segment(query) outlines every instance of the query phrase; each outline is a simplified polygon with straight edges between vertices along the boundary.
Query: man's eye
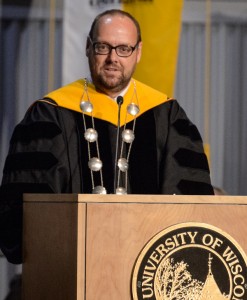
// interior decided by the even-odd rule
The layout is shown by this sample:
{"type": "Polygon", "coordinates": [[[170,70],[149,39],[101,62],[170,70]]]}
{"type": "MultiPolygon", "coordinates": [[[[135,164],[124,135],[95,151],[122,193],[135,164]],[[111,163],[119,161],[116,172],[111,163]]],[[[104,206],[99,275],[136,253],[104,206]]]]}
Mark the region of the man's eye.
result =
{"type": "Polygon", "coordinates": [[[118,46],[119,51],[124,52],[129,52],[131,50],[129,46],[121,45],[122,46],[118,46]]]}
{"type": "Polygon", "coordinates": [[[103,44],[98,44],[97,47],[99,50],[104,50],[108,49],[107,45],[103,44]]]}

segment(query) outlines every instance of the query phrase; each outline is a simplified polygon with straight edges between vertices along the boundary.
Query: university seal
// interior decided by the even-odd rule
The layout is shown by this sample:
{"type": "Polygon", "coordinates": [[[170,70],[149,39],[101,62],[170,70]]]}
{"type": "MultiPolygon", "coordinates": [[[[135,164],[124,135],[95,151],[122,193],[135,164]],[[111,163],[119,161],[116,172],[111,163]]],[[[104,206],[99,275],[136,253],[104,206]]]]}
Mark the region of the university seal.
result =
{"type": "Polygon", "coordinates": [[[161,231],[148,242],[139,255],[134,266],[132,278],[132,296],[134,300],[150,299],[151,300],[164,300],[168,299],[177,300],[224,300],[228,299],[235,300],[247,300],[247,262],[246,255],[238,243],[229,235],[220,229],[208,224],[200,223],[191,222],[174,225],[161,231]]]}

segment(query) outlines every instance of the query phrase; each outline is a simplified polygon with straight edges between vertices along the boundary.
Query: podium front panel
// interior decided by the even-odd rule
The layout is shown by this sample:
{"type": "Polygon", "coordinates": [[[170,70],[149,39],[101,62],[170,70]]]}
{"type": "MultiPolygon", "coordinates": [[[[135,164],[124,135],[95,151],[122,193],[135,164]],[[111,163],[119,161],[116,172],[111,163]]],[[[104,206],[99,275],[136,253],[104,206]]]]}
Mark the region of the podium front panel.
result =
{"type": "Polygon", "coordinates": [[[117,196],[78,195],[77,199],[75,195],[49,196],[49,200],[43,195],[36,196],[34,201],[32,196],[28,195],[24,208],[24,237],[23,294],[25,300],[75,299],[80,300],[131,300],[131,282],[135,263],[141,251],[150,240],[161,231],[177,224],[190,222],[203,223],[217,227],[233,238],[242,248],[245,253],[247,252],[247,229],[245,225],[247,214],[247,201],[245,197],[203,196],[117,196]]]}

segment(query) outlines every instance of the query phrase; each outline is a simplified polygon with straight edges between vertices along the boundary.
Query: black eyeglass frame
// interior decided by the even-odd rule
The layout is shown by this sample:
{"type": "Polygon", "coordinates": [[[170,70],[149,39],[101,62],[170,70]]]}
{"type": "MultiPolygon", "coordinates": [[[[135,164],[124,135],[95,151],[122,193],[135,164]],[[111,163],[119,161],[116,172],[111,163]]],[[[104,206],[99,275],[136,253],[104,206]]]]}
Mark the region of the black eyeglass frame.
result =
{"type": "Polygon", "coordinates": [[[115,50],[116,54],[120,57],[128,57],[132,55],[135,50],[138,46],[139,45],[139,41],[137,42],[135,46],[127,45],[123,45],[125,44],[115,46],[115,47],[105,42],[93,42],[90,37],[90,36],[88,37],[93,47],[94,52],[99,55],[107,55],[111,53],[113,49],[115,50]],[[108,45],[107,46],[109,51],[107,52],[109,53],[100,53],[96,51],[95,46],[98,44],[108,45]],[[132,50],[131,51],[129,55],[119,55],[118,51],[119,47],[124,47],[122,46],[128,47],[132,50]]]}

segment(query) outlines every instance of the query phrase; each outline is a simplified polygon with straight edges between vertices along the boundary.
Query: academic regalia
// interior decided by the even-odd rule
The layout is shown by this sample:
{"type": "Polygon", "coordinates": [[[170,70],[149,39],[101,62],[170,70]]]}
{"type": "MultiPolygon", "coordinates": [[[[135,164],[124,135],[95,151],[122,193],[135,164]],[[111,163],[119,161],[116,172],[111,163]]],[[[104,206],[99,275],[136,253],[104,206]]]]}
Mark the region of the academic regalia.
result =
{"type": "MultiPolygon", "coordinates": [[[[116,144],[116,137],[118,121],[118,106],[116,102],[105,95],[97,92],[92,84],[88,85],[86,94],[84,94],[85,83],[82,79],[44,96],[44,99],[37,101],[30,107],[21,123],[16,126],[10,142],[10,149],[6,160],[0,194],[0,247],[10,262],[21,264],[22,203],[22,193],[92,193],[92,185],[90,171],[88,164],[88,144],[84,137],[85,127],[80,106],[80,102],[89,96],[94,108],[92,113],[94,125],[98,133],[98,140],[100,155],[103,165],[102,171],[104,183],[107,193],[114,193],[114,179],[116,144]]],[[[132,128],[135,121],[134,138],[129,157],[128,182],[128,193],[135,194],[213,194],[213,189],[211,185],[207,159],[204,153],[201,137],[195,125],[191,123],[183,110],[176,100],[170,99],[165,95],[135,80],[129,87],[121,107],[120,132],[125,128],[132,128]],[[133,98],[138,102],[140,112],[137,117],[126,115],[126,108],[133,98]]],[[[91,113],[85,113],[85,121],[88,127],[92,127],[92,118],[91,113]]],[[[128,152],[129,145],[125,144],[124,153],[128,152]]],[[[93,147],[91,155],[97,155],[93,147]]],[[[97,186],[99,174],[95,178],[97,186]]]]}

